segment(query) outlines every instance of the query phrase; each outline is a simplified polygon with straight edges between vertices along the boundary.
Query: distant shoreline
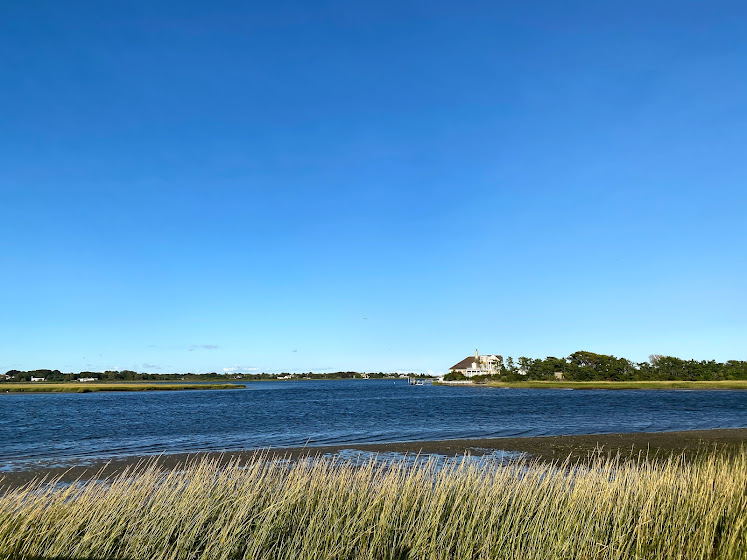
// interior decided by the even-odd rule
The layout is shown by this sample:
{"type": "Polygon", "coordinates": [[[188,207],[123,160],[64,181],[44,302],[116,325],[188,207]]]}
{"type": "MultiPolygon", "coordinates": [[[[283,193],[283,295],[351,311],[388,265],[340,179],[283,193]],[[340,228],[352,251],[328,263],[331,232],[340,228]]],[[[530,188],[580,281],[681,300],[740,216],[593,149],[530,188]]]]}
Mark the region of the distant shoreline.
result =
{"type": "Polygon", "coordinates": [[[682,455],[687,461],[714,450],[729,454],[736,454],[747,448],[747,428],[732,428],[669,432],[644,432],[601,434],[467,439],[332,445],[313,447],[270,448],[209,452],[183,453],[158,455],[129,456],[91,461],[75,466],[44,467],[0,473],[0,487],[17,487],[38,478],[57,479],[64,483],[92,477],[97,474],[104,476],[115,475],[142,462],[156,459],[164,469],[180,468],[188,461],[204,458],[220,459],[227,462],[236,459],[246,461],[260,453],[268,459],[296,459],[336,454],[343,450],[355,450],[367,453],[390,453],[427,455],[432,454],[453,457],[465,455],[482,456],[499,450],[526,454],[527,459],[546,463],[589,460],[600,455],[615,455],[619,453],[621,457],[634,459],[640,456],[663,459],[673,455],[682,455]]]}
{"type": "Polygon", "coordinates": [[[28,394],[51,393],[77,393],[110,392],[164,391],[187,390],[215,390],[244,388],[244,384],[230,383],[184,383],[162,382],[86,382],[84,383],[72,381],[59,383],[41,382],[5,383],[0,384],[0,393],[24,393],[28,394]]]}

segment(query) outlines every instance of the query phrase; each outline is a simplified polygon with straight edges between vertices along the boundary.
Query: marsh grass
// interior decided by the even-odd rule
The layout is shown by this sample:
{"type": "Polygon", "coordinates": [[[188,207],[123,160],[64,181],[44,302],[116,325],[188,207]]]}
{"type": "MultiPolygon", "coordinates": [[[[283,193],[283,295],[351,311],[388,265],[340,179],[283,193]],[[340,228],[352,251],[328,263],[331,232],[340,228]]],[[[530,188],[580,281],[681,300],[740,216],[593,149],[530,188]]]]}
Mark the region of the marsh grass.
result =
{"type": "Polygon", "coordinates": [[[0,392],[47,393],[80,393],[124,391],[166,391],[189,390],[208,390],[235,389],[244,388],[244,385],[227,383],[210,384],[186,383],[151,383],[139,382],[122,383],[92,382],[88,383],[70,382],[53,383],[42,382],[28,383],[0,383],[0,392]]]}
{"type": "Polygon", "coordinates": [[[202,459],[165,471],[157,461],[142,463],[108,480],[99,478],[62,487],[56,480],[38,481],[20,489],[6,489],[0,496],[0,558],[242,559],[458,559],[481,558],[532,559],[747,559],[747,451],[730,456],[713,454],[689,463],[681,459],[624,461],[602,458],[585,465],[553,465],[516,462],[505,465],[479,465],[468,461],[430,462],[414,466],[398,462],[381,463],[373,460],[359,467],[323,458],[295,462],[274,461],[260,454],[244,463],[202,459]]]}
{"type": "Polygon", "coordinates": [[[493,387],[510,388],[556,389],[629,390],[641,389],[650,390],[672,390],[676,389],[695,390],[747,390],[747,380],[699,381],[559,381],[555,380],[549,381],[528,380],[515,382],[501,382],[491,381],[484,383],[475,383],[493,387]]]}

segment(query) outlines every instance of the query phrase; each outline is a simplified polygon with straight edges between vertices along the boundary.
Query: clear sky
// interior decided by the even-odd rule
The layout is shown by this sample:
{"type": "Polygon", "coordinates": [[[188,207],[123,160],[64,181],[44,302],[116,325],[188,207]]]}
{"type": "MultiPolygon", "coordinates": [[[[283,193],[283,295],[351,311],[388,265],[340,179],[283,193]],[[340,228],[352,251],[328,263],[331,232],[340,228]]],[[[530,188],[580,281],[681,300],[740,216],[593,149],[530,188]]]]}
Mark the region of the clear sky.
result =
{"type": "Polygon", "coordinates": [[[747,359],[747,10],[743,3],[674,1],[546,2],[42,2],[31,0],[0,5],[0,370],[48,368],[70,371],[125,368],[151,372],[214,371],[443,371],[478,348],[481,352],[530,357],[561,356],[582,349],[643,360],[653,353],[700,359],[747,359]]]}

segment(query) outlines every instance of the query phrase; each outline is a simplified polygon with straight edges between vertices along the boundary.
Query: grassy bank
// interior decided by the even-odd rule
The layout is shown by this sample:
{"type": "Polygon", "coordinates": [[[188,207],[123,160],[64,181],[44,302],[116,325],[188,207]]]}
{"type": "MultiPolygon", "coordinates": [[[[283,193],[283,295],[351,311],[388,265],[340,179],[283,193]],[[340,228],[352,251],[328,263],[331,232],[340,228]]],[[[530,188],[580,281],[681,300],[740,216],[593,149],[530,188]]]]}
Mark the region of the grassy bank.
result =
{"type": "Polygon", "coordinates": [[[581,381],[532,381],[510,382],[489,382],[481,384],[493,387],[512,388],[572,389],[598,389],[619,390],[642,389],[679,389],[702,390],[747,390],[747,380],[732,380],[728,381],[593,381],[589,382],[581,381]]]}
{"type": "Polygon", "coordinates": [[[247,463],[219,467],[217,462],[205,461],[166,471],[151,463],[113,479],[63,487],[38,484],[0,494],[0,557],[164,559],[168,558],[247,559],[438,559],[442,558],[571,559],[742,559],[747,557],[747,451],[741,453],[730,457],[713,455],[689,464],[675,459],[662,463],[619,463],[609,459],[576,468],[515,464],[494,469],[456,462],[439,470],[433,464],[410,469],[400,464],[355,468],[320,459],[290,465],[256,457],[247,463]]]}
{"type": "Polygon", "coordinates": [[[113,382],[91,382],[87,383],[73,382],[50,383],[44,382],[31,382],[27,383],[0,383],[0,392],[47,393],[84,393],[108,391],[165,391],[219,389],[230,389],[243,388],[243,385],[222,383],[218,384],[206,384],[134,382],[119,383],[113,382]]]}

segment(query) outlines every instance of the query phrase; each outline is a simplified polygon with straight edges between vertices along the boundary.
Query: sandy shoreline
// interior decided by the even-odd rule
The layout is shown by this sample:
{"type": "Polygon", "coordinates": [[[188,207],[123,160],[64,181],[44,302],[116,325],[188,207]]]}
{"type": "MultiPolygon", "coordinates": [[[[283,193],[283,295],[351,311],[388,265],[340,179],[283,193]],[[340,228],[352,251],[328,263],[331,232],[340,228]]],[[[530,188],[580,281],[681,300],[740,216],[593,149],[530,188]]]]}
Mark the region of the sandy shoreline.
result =
{"type": "MultiPolygon", "coordinates": [[[[597,454],[620,454],[626,456],[636,456],[640,453],[660,457],[678,453],[689,457],[715,449],[729,453],[747,445],[747,428],[671,432],[635,433],[468,439],[408,442],[340,445],[298,448],[275,448],[256,450],[161,455],[158,462],[166,469],[182,466],[188,460],[205,457],[220,458],[225,461],[250,458],[258,453],[264,453],[270,458],[285,458],[294,459],[332,454],[351,449],[375,453],[434,454],[452,457],[466,454],[478,456],[498,450],[526,453],[530,458],[542,461],[583,460],[597,454]]],[[[99,472],[104,476],[110,476],[154,456],[131,456],[108,460],[99,460],[72,467],[43,467],[0,474],[0,487],[15,487],[42,477],[49,479],[59,478],[63,482],[89,478],[99,472]]]]}

